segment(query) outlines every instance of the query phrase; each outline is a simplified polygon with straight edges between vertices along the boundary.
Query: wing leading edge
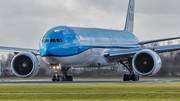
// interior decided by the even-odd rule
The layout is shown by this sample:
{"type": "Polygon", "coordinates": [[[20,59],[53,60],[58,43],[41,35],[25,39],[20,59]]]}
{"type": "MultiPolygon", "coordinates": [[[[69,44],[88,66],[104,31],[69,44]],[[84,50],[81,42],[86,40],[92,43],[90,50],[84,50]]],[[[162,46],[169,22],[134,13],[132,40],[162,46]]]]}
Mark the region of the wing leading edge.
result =
{"type": "Polygon", "coordinates": [[[31,52],[36,55],[39,55],[39,50],[35,49],[19,48],[12,47],[8,47],[0,46],[0,51],[13,52],[17,53],[22,52],[31,52]]]}
{"type": "Polygon", "coordinates": [[[175,37],[171,38],[167,38],[154,40],[144,41],[140,42],[140,45],[151,43],[155,42],[166,41],[171,40],[180,39],[180,37],[175,37]]]}
{"type": "Polygon", "coordinates": [[[138,51],[145,49],[149,49],[154,51],[158,53],[168,52],[173,51],[180,50],[180,45],[168,45],[166,46],[158,46],[145,48],[141,48],[129,49],[122,50],[116,51],[118,50],[114,51],[110,51],[105,53],[104,55],[109,61],[110,62],[118,61],[120,59],[131,57],[135,55],[138,51]]]}

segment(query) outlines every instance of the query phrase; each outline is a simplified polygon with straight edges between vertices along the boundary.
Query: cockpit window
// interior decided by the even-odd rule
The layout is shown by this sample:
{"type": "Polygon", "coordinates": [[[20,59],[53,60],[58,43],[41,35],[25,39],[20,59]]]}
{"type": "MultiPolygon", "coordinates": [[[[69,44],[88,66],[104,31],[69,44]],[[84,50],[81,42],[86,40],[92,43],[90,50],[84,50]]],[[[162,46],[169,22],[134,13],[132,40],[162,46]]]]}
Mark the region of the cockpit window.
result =
{"type": "Polygon", "coordinates": [[[42,43],[44,43],[45,39],[42,39],[42,43]]]}
{"type": "Polygon", "coordinates": [[[50,39],[50,42],[56,42],[56,39],[50,39]]]}
{"type": "Polygon", "coordinates": [[[56,39],[57,42],[62,43],[63,43],[62,39],[56,39]]]}
{"type": "Polygon", "coordinates": [[[63,43],[63,40],[61,39],[42,39],[42,43],[43,43],[56,42],[63,43]]]}
{"type": "Polygon", "coordinates": [[[45,43],[50,42],[50,39],[42,39],[42,43],[45,43]]]}

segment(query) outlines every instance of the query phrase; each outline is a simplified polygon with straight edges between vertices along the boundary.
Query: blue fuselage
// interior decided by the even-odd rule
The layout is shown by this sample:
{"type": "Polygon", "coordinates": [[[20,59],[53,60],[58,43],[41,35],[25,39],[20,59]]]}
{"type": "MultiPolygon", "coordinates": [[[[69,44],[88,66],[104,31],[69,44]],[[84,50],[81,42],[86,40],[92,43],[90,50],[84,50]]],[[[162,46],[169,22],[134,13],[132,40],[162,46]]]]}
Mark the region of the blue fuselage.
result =
{"type": "MultiPolygon", "coordinates": [[[[41,39],[40,44],[40,55],[43,57],[63,57],[74,56],[78,54],[80,54],[86,51],[87,50],[95,48],[98,49],[122,49],[139,48],[139,42],[136,36],[131,33],[125,31],[113,30],[104,29],[90,28],[71,27],[63,26],[59,26],[55,27],[46,32],[41,39]]],[[[91,56],[90,53],[89,56],[91,56]]]]}
{"type": "Polygon", "coordinates": [[[75,27],[57,26],[59,27],[55,27],[46,32],[41,39],[40,44],[40,53],[42,57],[49,56],[59,56],[59,57],[75,55],[85,51],[88,49],[95,48],[117,48],[124,49],[135,48],[139,48],[139,42],[136,36],[128,32],[116,30],[97,29],[93,28],[83,28],[75,27]],[[62,41],[63,42],[51,41],[53,42],[48,41],[46,42],[42,42],[43,39],[61,39],[62,41]]]}

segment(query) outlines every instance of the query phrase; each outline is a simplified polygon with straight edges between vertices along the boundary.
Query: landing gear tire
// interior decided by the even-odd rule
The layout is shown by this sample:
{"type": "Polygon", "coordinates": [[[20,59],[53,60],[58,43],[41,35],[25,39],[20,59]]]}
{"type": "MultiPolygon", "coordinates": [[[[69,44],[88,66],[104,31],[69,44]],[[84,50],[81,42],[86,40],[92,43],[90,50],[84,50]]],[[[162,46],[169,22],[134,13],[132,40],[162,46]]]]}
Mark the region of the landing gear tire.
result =
{"type": "Polygon", "coordinates": [[[130,80],[135,81],[139,81],[139,75],[135,74],[124,74],[123,82],[124,81],[132,81],[130,80]]]}
{"type": "Polygon", "coordinates": [[[52,77],[52,81],[64,81],[64,77],[59,75],[57,77],[55,76],[52,77]]]}
{"type": "Polygon", "coordinates": [[[55,76],[52,77],[52,81],[73,81],[73,76],[69,76],[63,77],[65,76],[58,75],[57,77],[55,76]]]}
{"type": "Polygon", "coordinates": [[[56,81],[56,76],[53,76],[52,79],[52,81],[56,81]]]}
{"type": "Polygon", "coordinates": [[[128,74],[124,74],[123,81],[129,81],[129,75],[128,74]]]}
{"type": "MultiPolygon", "coordinates": [[[[67,71],[72,67],[61,67],[60,71],[60,75],[58,72],[58,70],[56,67],[54,70],[54,76],[52,77],[52,81],[73,81],[73,76],[67,75],[67,71]]],[[[57,67],[57,65],[56,65],[52,65],[49,67],[54,67],[52,66],[57,67]]]]}

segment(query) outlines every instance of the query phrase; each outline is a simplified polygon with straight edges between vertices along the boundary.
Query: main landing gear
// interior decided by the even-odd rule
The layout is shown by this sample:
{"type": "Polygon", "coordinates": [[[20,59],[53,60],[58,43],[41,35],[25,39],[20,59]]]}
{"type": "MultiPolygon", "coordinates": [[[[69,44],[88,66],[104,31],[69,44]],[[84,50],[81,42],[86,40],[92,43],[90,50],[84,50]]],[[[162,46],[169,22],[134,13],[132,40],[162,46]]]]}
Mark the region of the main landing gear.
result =
{"type": "Polygon", "coordinates": [[[134,73],[132,66],[132,58],[130,58],[126,61],[117,61],[124,66],[125,68],[126,66],[126,68],[129,72],[129,74],[124,74],[123,81],[139,81],[139,77],[140,79],[139,75],[134,73]],[[127,62],[129,64],[129,68],[126,64],[127,62]],[[126,63],[125,63],[125,62],[126,62],[126,63]]]}
{"type": "Polygon", "coordinates": [[[51,65],[50,69],[51,67],[54,71],[54,76],[52,77],[52,81],[73,81],[73,76],[69,75],[67,75],[67,71],[72,67],[61,67],[60,69],[59,65],[51,65]],[[58,74],[58,70],[60,73],[61,74],[58,74]]]}

